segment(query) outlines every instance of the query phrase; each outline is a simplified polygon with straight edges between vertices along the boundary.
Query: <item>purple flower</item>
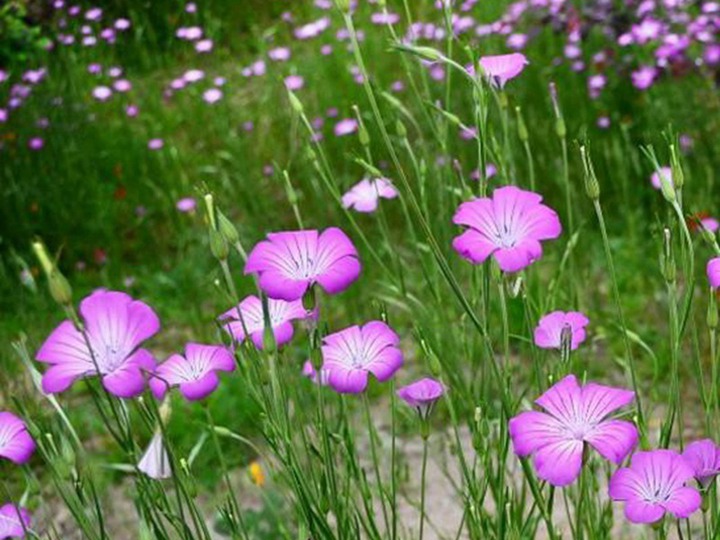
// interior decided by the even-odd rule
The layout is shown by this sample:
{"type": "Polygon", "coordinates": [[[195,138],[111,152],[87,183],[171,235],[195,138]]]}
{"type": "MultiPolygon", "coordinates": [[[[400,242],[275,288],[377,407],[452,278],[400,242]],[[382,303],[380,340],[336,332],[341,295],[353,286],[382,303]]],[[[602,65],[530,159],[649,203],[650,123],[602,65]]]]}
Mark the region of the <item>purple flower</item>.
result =
{"type": "Polygon", "coordinates": [[[645,90],[652,85],[657,75],[657,69],[651,66],[641,66],[638,70],[632,71],[631,76],[632,84],[639,90],[645,90]]]}
{"type": "Polygon", "coordinates": [[[522,458],[534,454],[534,463],[538,477],[555,486],[565,486],[571,483],[579,476],[582,465],[585,446],[587,442],[606,459],[619,465],[637,444],[638,438],[637,428],[631,422],[614,419],[606,420],[607,416],[630,403],[634,398],[634,392],[591,383],[581,387],[574,375],[569,375],[554,385],[534,402],[548,412],[524,411],[510,420],[509,429],[515,453],[522,458]]]}
{"type": "Polygon", "coordinates": [[[201,53],[207,53],[212,51],[214,45],[212,39],[203,39],[195,43],[195,48],[196,52],[201,53]]]}
{"type": "Polygon", "coordinates": [[[109,87],[105,86],[97,86],[92,91],[92,96],[97,100],[103,102],[108,100],[112,95],[112,91],[109,87]]]}
{"type": "Polygon", "coordinates": [[[368,213],[374,212],[377,209],[379,198],[392,199],[398,197],[398,192],[389,180],[385,178],[379,178],[372,180],[365,178],[358,183],[342,196],[342,204],[344,208],[354,208],[357,212],[368,213]]]}
{"type": "Polygon", "coordinates": [[[534,331],[534,342],[538,347],[546,349],[560,349],[562,346],[562,335],[566,328],[569,330],[571,337],[571,350],[576,350],[586,337],[585,327],[589,324],[589,319],[583,314],[579,312],[572,312],[554,311],[542,317],[534,331]]]}
{"type": "Polygon", "coordinates": [[[493,85],[502,89],[506,83],[520,74],[529,62],[523,53],[512,53],[510,54],[485,56],[480,58],[479,63],[484,73],[493,85]]]}
{"type": "Polygon", "coordinates": [[[202,96],[204,101],[209,104],[213,104],[217,102],[222,99],[223,93],[220,89],[216,88],[210,88],[205,91],[202,96]]]}
{"type": "Polygon", "coordinates": [[[253,273],[258,275],[260,288],[266,292],[269,297],[289,301],[300,299],[311,286],[317,283],[329,294],[336,294],[345,290],[359,277],[361,266],[357,251],[352,242],[343,231],[337,228],[329,228],[321,233],[316,230],[308,230],[273,233],[268,234],[267,239],[258,243],[249,254],[245,268],[245,274],[253,273]]]}
{"type": "Polygon", "coordinates": [[[706,271],[709,283],[712,289],[720,289],[720,257],[715,257],[707,263],[706,271]]]}
{"type": "Polygon", "coordinates": [[[192,212],[196,209],[197,205],[197,201],[192,197],[186,197],[177,201],[176,206],[177,210],[184,213],[188,213],[192,212]]]}
{"type": "Polygon", "coordinates": [[[491,254],[504,272],[516,272],[525,268],[542,256],[541,240],[555,239],[560,235],[562,228],[557,214],[550,208],[542,204],[542,197],[538,194],[520,189],[514,186],[506,186],[495,190],[490,198],[478,198],[460,205],[453,218],[455,224],[467,226],[467,230],[453,240],[453,247],[462,256],[474,264],[482,264],[491,254]]]}
{"type": "Polygon", "coordinates": [[[367,386],[369,372],[382,382],[387,381],[403,365],[403,354],[399,346],[399,336],[386,324],[379,321],[371,321],[362,326],[353,326],[327,336],[323,340],[322,350],[323,362],[322,369],[328,371],[328,383],[335,391],[343,393],[362,393],[367,386]]]}
{"type": "Polygon", "coordinates": [[[113,89],[118,92],[123,93],[130,91],[132,88],[132,84],[126,79],[119,79],[113,83],[113,89]]]}
{"type": "Polygon", "coordinates": [[[31,518],[29,512],[25,509],[10,503],[0,506],[0,539],[21,538],[25,538],[25,531],[31,527],[31,518]]]}
{"type": "Polygon", "coordinates": [[[142,457],[138,463],[138,469],[150,478],[158,480],[172,477],[172,470],[167,452],[164,446],[161,432],[157,431],[153,436],[150,443],[142,457]]]}
{"type": "Polygon", "coordinates": [[[28,462],[35,450],[36,446],[34,441],[28,432],[25,424],[21,419],[9,412],[0,412],[0,457],[7,459],[18,465],[21,465],[28,462]]]}
{"type": "Polygon", "coordinates": [[[334,127],[334,133],[337,137],[344,136],[351,134],[357,131],[358,127],[358,122],[354,119],[343,119],[336,123],[334,127]]]}
{"type": "Polygon", "coordinates": [[[296,75],[291,75],[285,78],[284,83],[287,89],[291,91],[296,91],[302,89],[304,86],[304,80],[302,76],[296,75]]]}
{"type": "Polygon", "coordinates": [[[164,146],[164,140],[160,138],[153,138],[148,141],[148,149],[153,150],[159,150],[163,148],[164,146]]]}
{"type": "MultiPolygon", "coordinates": [[[[258,349],[263,349],[264,333],[264,318],[261,300],[257,296],[251,295],[242,300],[238,306],[230,309],[220,316],[220,320],[229,322],[223,324],[223,328],[238,342],[242,342],[246,338],[245,331],[249,333],[252,341],[258,349]]],[[[294,334],[292,320],[302,320],[308,318],[309,314],[299,299],[291,302],[269,298],[268,303],[269,318],[276,344],[281,346],[291,341],[294,334]]]]}
{"type": "Polygon", "coordinates": [[[196,69],[192,69],[187,71],[183,75],[181,79],[188,83],[192,83],[197,82],[205,77],[205,73],[201,70],[196,69]]]}
{"type": "Polygon", "coordinates": [[[400,16],[398,14],[389,12],[376,12],[371,14],[371,23],[378,25],[393,25],[397,24],[400,20],[400,16]]]}
{"type": "Polygon", "coordinates": [[[397,390],[397,395],[411,407],[415,408],[422,418],[427,418],[434,403],[444,394],[445,390],[441,383],[431,378],[424,378],[397,390]]]}
{"type": "Polygon", "coordinates": [[[609,495],[614,501],[625,501],[625,515],[632,523],[656,523],[668,512],[678,518],[687,518],[700,507],[702,500],[697,489],[685,485],[694,475],[692,468],[676,451],[661,449],[659,450],[638,452],[633,455],[630,466],[617,470],[610,479],[609,488],[609,495]]]}
{"type": "Polygon", "coordinates": [[[720,472],[720,448],[711,439],[704,439],[692,443],[687,446],[683,452],[682,456],[694,472],[694,476],[704,489],[708,487],[712,481],[720,472]]]}
{"type": "Polygon", "coordinates": [[[98,289],[80,303],[80,310],[90,348],[81,333],[70,320],[62,322],[45,341],[36,356],[37,360],[51,365],[42,378],[42,390],[47,393],[57,393],[67,390],[77,378],[99,375],[106,390],[116,396],[126,398],[135,397],[143,391],[146,372],[151,372],[155,366],[155,360],[147,350],[139,348],[142,342],[157,333],[160,327],[159,319],[153,310],[145,303],[135,300],[125,293],[98,289]]]}
{"type": "Polygon", "coordinates": [[[44,139],[40,137],[32,137],[28,142],[28,146],[30,150],[36,151],[41,150],[44,146],[44,139]]]}
{"type": "Polygon", "coordinates": [[[192,343],[188,343],[185,347],[185,355],[175,354],[158,366],[149,382],[150,387],[154,395],[160,400],[164,397],[169,388],[178,387],[182,395],[189,401],[194,401],[203,399],[212,393],[220,383],[216,371],[232,372],[235,368],[235,364],[232,353],[225,347],[192,343]]]}
{"type": "Polygon", "coordinates": [[[308,378],[314,383],[323,386],[327,386],[328,384],[329,374],[327,370],[322,368],[320,370],[320,376],[318,379],[318,375],[310,360],[308,360],[303,364],[302,373],[303,375],[308,378]]]}
{"type": "Polygon", "coordinates": [[[669,182],[670,186],[673,186],[672,171],[670,167],[665,166],[661,167],[651,175],[650,180],[652,185],[655,189],[662,190],[662,180],[669,182]]]}
{"type": "Polygon", "coordinates": [[[268,51],[268,56],[271,60],[276,61],[285,61],[289,60],[291,56],[291,52],[289,48],[285,47],[278,47],[268,51]]]}

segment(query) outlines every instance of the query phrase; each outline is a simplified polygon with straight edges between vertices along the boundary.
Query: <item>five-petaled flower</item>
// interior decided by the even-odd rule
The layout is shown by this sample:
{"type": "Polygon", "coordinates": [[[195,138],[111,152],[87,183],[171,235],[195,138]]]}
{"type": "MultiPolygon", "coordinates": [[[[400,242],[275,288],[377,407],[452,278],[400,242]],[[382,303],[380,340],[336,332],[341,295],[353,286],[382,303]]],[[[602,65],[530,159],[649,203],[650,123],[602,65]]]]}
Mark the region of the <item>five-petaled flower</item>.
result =
{"type": "Polygon", "coordinates": [[[4,458],[11,461],[16,464],[21,465],[28,462],[36,448],[36,444],[28,432],[25,423],[19,418],[13,414],[8,412],[0,412],[0,458],[4,458]]]}
{"type": "Polygon", "coordinates": [[[693,470],[694,476],[703,488],[707,488],[715,477],[720,473],[720,448],[710,438],[689,443],[682,453],[683,458],[693,470]]]}
{"type": "Polygon", "coordinates": [[[377,209],[380,198],[391,199],[398,197],[398,192],[389,180],[385,178],[369,179],[365,178],[354,186],[342,196],[342,203],[344,208],[354,208],[357,212],[366,213],[372,213],[377,209]]]}
{"type": "Polygon", "coordinates": [[[548,349],[560,349],[562,346],[562,340],[563,332],[567,328],[570,333],[570,346],[571,350],[576,350],[581,343],[586,339],[586,333],[585,328],[589,323],[589,319],[583,314],[579,312],[571,312],[555,311],[545,315],[539,320],[538,325],[534,331],[534,342],[537,347],[548,349]]]}
{"type": "Polygon", "coordinates": [[[479,62],[484,74],[493,86],[503,88],[507,82],[520,74],[524,68],[529,63],[525,55],[518,53],[512,53],[501,55],[489,55],[480,58],[479,62]]]}
{"type": "Polygon", "coordinates": [[[585,446],[587,442],[605,458],[617,464],[621,463],[637,444],[638,438],[637,428],[631,422],[617,419],[606,419],[608,415],[630,403],[634,398],[634,392],[591,383],[581,387],[574,375],[569,375],[554,385],[534,402],[548,412],[532,411],[523,412],[510,420],[509,429],[515,453],[522,458],[534,454],[534,465],[540,478],[555,486],[564,486],[573,482],[580,474],[585,446]]]}
{"type": "Polygon", "coordinates": [[[720,289],[720,257],[715,257],[708,262],[706,270],[709,283],[712,289],[720,289]]]}
{"type": "Polygon", "coordinates": [[[503,272],[517,272],[527,267],[542,256],[541,240],[556,239],[561,233],[562,228],[557,213],[542,203],[542,196],[513,186],[507,186],[494,190],[492,197],[478,198],[461,204],[453,217],[453,223],[468,227],[466,231],[454,239],[453,247],[460,255],[474,264],[481,264],[492,255],[503,272]]]}
{"type": "Polygon", "coordinates": [[[267,239],[258,243],[249,254],[245,268],[245,274],[253,273],[258,275],[260,288],[271,298],[289,301],[300,299],[311,286],[317,283],[329,294],[335,294],[343,291],[359,277],[361,266],[356,248],[344,232],[337,228],[329,228],[321,233],[316,230],[307,230],[272,233],[268,234],[267,239]]]}
{"type": "MultiPolygon", "coordinates": [[[[258,349],[263,349],[264,331],[265,326],[263,310],[261,301],[257,296],[251,295],[242,300],[237,307],[233,307],[220,316],[224,329],[238,342],[242,342],[248,333],[252,341],[258,349]]],[[[281,346],[292,340],[294,333],[292,320],[303,320],[312,315],[304,308],[301,299],[290,302],[268,298],[268,310],[269,320],[277,346],[281,346]]]]}
{"type": "Polygon", "coordinates": [[[8,503],[0,507],[0,540],[15,538],[25,538],[27,533],[31,528],[31,518],[29,512],[25,509],[10,503],[8,503]]]}
{"type": "Polygon", "coordinates": [[[444,386],[436,380],[431,378],[424,378],[415,382],[405,386],[397,390],[397,395],[411,407],[417,410],[421,418],[427,418],[434,403],[441,398],[445,391],[444,386]]]}
{"type": "Polygon", "coordinates": [[[618,469],[609,480],[609,495],[614,501],[625,501],[625,514],[628,520],[634,523],[656,523],[668,512],[678,518],[687,518],[699,508],[702,501],[698,490],[685,484],[694,477],[692,468],[681,455],[672,450],[661,449],[657,450],[636,452],[633,456],[629,467],[618,469]]]}
{"type": "Polygon", "coordinates": [[[84,334],[69,320],[62,322],[45,341],[36,356],[37,360],[52,365],[42,377],[42,388],[47,393],[57,393],[68,389],[77,378],[99,375],[105,388],[113,395],[124,398],[136,397],[144,390],[146,373],[152,372],[156,364],[152,355],[146,350],[139,347],[142,342],[157,333],[160,327],[159,319],[153,310],[145,303],[135,300],[125,293],[99,289],[84,299],[79,306],[84,325],[84,334]]]}
{"type": "Polygon", "coordinates": [[[162,399],[170,387],[178,387],[182,395],[189,401],[201,400],[211,394],[219,384],[219,379],[217,371],[231,372],[236,368],[233,356],[227,348],[220,346],[187,343],[185,347],[185,355],[175,354],[158,366],[149,382],[150,387],[153,393],[158,399],[162,399]]]}
{"type": "Polygon", "coordinates": [[[362,393],[368,384],[368,377],[371,372],[381,382],[388,380],[403,365],[403,354],[399,346],[399,337],[386,323],[378,321],[371,321],[362,326],[353,326],[324,337],[322,348],[323,363],[322,370],[327,372],[328,384],[335,390],[342,393],[362,393]]]}

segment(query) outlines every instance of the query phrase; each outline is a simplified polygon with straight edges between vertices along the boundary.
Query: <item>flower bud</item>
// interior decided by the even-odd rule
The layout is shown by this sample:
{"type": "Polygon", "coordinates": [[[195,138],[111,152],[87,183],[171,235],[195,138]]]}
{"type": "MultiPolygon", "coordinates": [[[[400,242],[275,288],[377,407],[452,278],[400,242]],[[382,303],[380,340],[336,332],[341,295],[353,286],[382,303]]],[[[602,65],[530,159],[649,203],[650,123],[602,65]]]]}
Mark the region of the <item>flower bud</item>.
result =
{"type": "Polygon", "coordinates": [[[442,366],[436,354],[431,353],[429,357],[429,366],[431,374],[436,378],[440,378],[442,374],[442,366]]]}
{"type": "Polygon", "coordinates": [[[72,290],[68,281],[57,268],[50,258],[44,245],[41,241],[37,240],[32,243],[33,250],[48,280],[48,285],[51,296],[60,305],[66,306],[72,303],[72,290]]]}
{"type": "Polygon", "coordinates": [[[566,125],[563,116],[557,116],[555,123],[555,130],[556,134],[559,139],[565,139],[567,134],[566,125]]]}
{"type": "Polygon", "coordinates": [[[580,149],[581,157],[583,165],[586,192],[589,198],[594,201],[599,199],[600,193],[600,188],[594,170],[591,159],[585,146],[581,146],[580,149]]]}
{"type": "Polygon", "coordinates": [[[714,331],[718,328],[718,312],[717,299],[715,291],[711,289],[710,292],[710,296],[708,305],[707,318],[707,324],[710,329],[714,331]]]}
{"type": "Polygon", "coordinates": [[[218,260],[222,261],[226,260],[229,254],[229,247],[225,238],[219,230],[212,228],[209,231],[209,240],[211,252],[218,260]]]}
{"type": "Polygon", "coordinates": [[[217,229],[216,217],[213,198],[212,194],[209,193],[204,196],[204,200],[206,208],[206,213],[209,225],[211,229],[217,229]]]}
{"type": "Polygon", "coordinates": [[[528,131],[521,112],[521,109],[518,105],[515,109],[517,118],[518,126],[518,135],[521,142],[525,143],[529,140],[529,136],[528,131]]]}
{"type": "Polygon", "coordinates": [[[407,137],[407,130],[404,124],[401,120],[397,119],[395,124],[397,136],[402,139],[406,139],[407,137]]]}
{"type": "Polygon", "coordinates": [[[301,102],[297,97],[294,92],[288,90],[288,95],[291,106],[295,113],[302,115],[304,111],[304,108],[301,102]]]}
{"type": "Polygon", "coordinates": [[[218,210],[217,215],[218,228],[220,232],[228,244],[233,245],[240,241],[239,234],[236,227],[234,225],[223,213],[218,210]]]}
{"type": "Polygon", "coordinates": [[[676,146],[674,145],[670,145],[671,162],[672,180],[675,187],[678,190],[682,188],[684,184],[684,174],[677,151],[676,146]]]}
{"type": "Polygon", "coordinates": [[[674,258],[672,251],[671,231],[666,227],[663,232],[664,237],[663,244],[663,253],[661,257],[661,272],[666,282],[670,284],[674,283],[676,279],[676,268],[674,258]]]}

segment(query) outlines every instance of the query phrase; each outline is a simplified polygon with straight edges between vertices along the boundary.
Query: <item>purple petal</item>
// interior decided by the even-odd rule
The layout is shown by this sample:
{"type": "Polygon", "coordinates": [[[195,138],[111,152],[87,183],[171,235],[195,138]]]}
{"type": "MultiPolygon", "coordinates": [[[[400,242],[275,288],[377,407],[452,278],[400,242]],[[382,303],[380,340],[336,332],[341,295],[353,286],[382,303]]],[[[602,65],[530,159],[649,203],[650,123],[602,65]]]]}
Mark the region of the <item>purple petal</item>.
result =
{"type": "Polygon", "coordinates": [[[661,505],[649,503],[639,498],[626,501],[625,510],[625,514],[628,520],[633,523],[643,524],[647,524],[656,522],[662,518],[666,510],[661,505]]]}
{"type": "Polygon", "coordinates": [[[638,435],[637,428],[631,422],[620,420],[610,420],[599,423],[590,434],[585,436],[585,440],[595,448],[604,458],[617,464],[620,464],[636,446],[638,441],[638,435]]]}
{"type": "Polygon", "coordinates": [[[702,499],[696,488],[689,487],[682,487],[673,491],[672,495],[669,500],[665,501],[664,506],[667,511],[671,513],[677,518],[687,518],[701,507],[702,499]]]}
{"type": "Polygon", "coordinates": [[[0,456],[9,460],[18,465],[26,463],[35,451],[36,445],[34,441],[28,432],[25,424],[21,419],[10,413],[3,411],[0,415],[0,456]]]}
{"type": "Polygon", "coordinates": [[[212,393],[216,389],[219,384],[219,380],[218,376],[214,371],[210,371],[198,380],[189,382],[182,383],[179,387],[180,391],[187,400],[191,401],[195,401],[203,399],[212,393]]]}
{"type": "Polygon", "coordinates": [[[469,229],[453,239],[452,245],[454,250],[460,255],[474,264],[481,264],[485,262],[489,256],[493,254],[498,248],[495,244],[491,242],[485,234],[474,229],[469,229]]]}
{"type": "Polygon", "coordinates": [[[632,402],[635,396],[634,392],[627,390],[615,388],[594,383],[589,383],[583,387],[581,397],[583,416],[588,422],[597,422],[608,416],[608,415],[632,402]]]}
{"type": "Polygon", "coordinates": [[[145,381],[154,370],[156,364],[154,359],[150,353],[144,349],[140,349],[129,357],[119,368],[103,377],[102,382],[107,391],[118,397],[125,398],[130,398],[135,397],[143,392],[145,385],[145,381]]]}
{"type": "Polygon", "coordinates": [[[569,485],[576,480],[579,475],[582,466],[583,442],[575,439],[569,439],[553,442],[542,447],[535,453],[534,462],[538,477],[557,487],[569,485]]]}
{"type": "Polygon", "coordinates": [[[351,393],[355,394],[363,392],[367,386],[368,378],[368,372],[358,369],[344,369],[334,368],[329,373],[328,383],[331,387],[338,392],[343,393],[351,393]]]}
{"type": "Polygon", "coordinates": [[[554,385],[536,400],[536,404],[542,407],[558,419],[570,422],[579,417],[581,390],[578,384],[577,379],[574,375],[568,375],[554,385]]]}
{"type": "Polygon", "coordinates": [[[512,440],[515,453],[520,457],[524,457],[536,451],[540,448],[550,443],[566,439],[563,435],[563,425],[550,415],[536,411],[526,411],[511,419],[509,423],[509,432],[512,440]]]}

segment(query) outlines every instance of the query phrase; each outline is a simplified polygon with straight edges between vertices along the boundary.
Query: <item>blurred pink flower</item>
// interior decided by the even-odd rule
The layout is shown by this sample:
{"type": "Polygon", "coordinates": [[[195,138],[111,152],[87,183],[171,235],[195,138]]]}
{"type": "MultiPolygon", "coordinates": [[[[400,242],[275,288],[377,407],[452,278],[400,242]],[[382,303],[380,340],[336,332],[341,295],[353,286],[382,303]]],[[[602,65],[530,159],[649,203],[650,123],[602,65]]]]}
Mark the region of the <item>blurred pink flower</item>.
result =
{"type": "Polygon", "coordinates": [[[334,132],[337,137],[349,135],[356,132],[358,128],[358,122],[354,119],[349,118],[338,121],[334,127],[334,132]]]}
{"type": "Polygon", "coordinates": [[[296,91],[302,89],[304,86],[304,80],[302,76],[296,75],[291,75],[285,78],[284,83],[287,89],[291,91],[296,91]]]}
{"type": "Polygon", "coordinates": [[[223,93],[220,89],[216,88],[211,88],[204,91],[202,96],[204,101],[209,104],[213,104],[217,102],[222,99],[223,93]]]}
{"type": "Polygon", "coordinates": [[[197,204],[196,199],[191,197],[186,197],[177,201],[176,206],[177,210],[184,213],[188,213],[193,212],[196,208],[197,204]]]}
{"type": "Polygon", "coordinates": [[[96,86],[92,91],[92,96],[98,101],[102,102],[106,101],[112,97],[112,89],[106,86],[96,86]]]}
{"type": "Polygon", "coordinates": [[[378,203],[380,198],[391,199],[396,198],[398,194],[397,190],[387,178],[382,178],[372,179],[364,178],[347,192],[342,197],[342,204],[344,208],[354,208],[357,212],[366,213],[372,213],[377,209],[378,203]]]}

